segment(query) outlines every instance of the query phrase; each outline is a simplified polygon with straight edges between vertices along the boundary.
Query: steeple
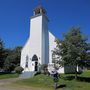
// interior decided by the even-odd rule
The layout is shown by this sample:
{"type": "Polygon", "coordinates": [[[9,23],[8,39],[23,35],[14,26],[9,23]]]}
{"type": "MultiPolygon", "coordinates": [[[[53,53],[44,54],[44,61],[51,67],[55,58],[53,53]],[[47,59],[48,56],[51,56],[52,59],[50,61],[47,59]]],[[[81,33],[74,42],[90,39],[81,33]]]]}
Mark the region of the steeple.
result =
{"type": "Polygon", "coordinates": [[[42,14],[46,14],[46,10],[40,5],[34,9],[34,15],[42,14]]]}

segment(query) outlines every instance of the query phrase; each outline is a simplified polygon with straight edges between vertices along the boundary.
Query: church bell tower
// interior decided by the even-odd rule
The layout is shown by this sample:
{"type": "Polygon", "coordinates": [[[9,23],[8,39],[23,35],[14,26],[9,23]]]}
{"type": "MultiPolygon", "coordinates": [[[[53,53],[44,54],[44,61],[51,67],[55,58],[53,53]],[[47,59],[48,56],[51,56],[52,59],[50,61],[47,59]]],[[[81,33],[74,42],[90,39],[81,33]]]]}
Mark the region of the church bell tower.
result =
{"type": "Polygon", "coordinates": [[[34,9],[34,15],[31,17],[30,22],[30,36],[32,47],[31,45],[32,48],[30,49],[33,49],[31,53],[33,52],[33,55],[31,56],[36,55],[37,55],[38,59],[38,63],[43,64],[48,64],[49,62],[49,42],[48,27],[48,21],[49,21],[46,15],[46,11],[43,7],[39,5],[39,6],[34,9]]]}
{"type": "Polygon", "coordinates": [[[34,15],[42,14],[46,14],[46,10],[41,6],[39,6],[35,8],[34,11],[34,15]]]}
{"type": "Polygon", "coordinates": [[[39,65],[46,64],[50,63],[49,62],[49,39],[48,24],[49,21],[46,15],[46,10],[41,6],[36,7],[33,11],[33,16],[30,17],[30,35],[25,45],[22,50],[21,55],[21,60],[20,64],[24,69],[24,71],[38,71],[39,69],[39,65]],[[29,58],[26,58],[27,57],[29,58]]]}

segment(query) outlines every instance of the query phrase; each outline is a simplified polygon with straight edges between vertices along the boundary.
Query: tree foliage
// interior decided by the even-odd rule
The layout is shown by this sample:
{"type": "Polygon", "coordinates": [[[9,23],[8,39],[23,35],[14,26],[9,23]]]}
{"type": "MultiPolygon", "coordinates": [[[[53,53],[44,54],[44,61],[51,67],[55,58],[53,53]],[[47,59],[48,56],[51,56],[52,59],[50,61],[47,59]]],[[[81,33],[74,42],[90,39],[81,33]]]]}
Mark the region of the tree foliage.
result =
{"type": "Polygon", "coordinates": [[[15,67],[20,65],[20,61],[21,51],[22,47],[20,46],[17,47],[13,49],[8,49],[4,47],[4,43],[2,39],[0,39],[0,70],[2,70],[9,71],[9,72],[13,70],[14,70],[15,67]]]}
{"type": "Polygon", "coordinates": [[[62,65],[71,65],[76,66],[80,64],[80,60],[84,60],[86,58],[87,44],[86,42],[87,40],[82,33],[81,34],[80,28],[76,28],[75,27],[71,28],[71,29],[68,33],[64,34],[64,39],[62,40],[58,40],[57,38],[56,43],[57,45],[54,51],[53,52],[54,60],[55,62],[55,58],[57,62],[55,63],[59,63],[62,67],[62,65]]]}
{"type": "Polygon", "coordinates": [[[6,55],[5,51],[4,44],[1,38],[0,40],[0,68],[3,68],[3,66],[5,59],[6,55]]]}
{"type": "Polygon", "coordinates": [[[10,51],[8,54],[8,55],[4,63],[4,69],[5,71],[9,71],[10,72],[14,70],[15,68],[16,67],[20,65],[20,62],[21,50],[22,47],[16,47],[15,49],[11,50],[10,51]]]}
{"type": "Polygon", "coordinates": [[[48,68],[47,70],[48,65],[46,64],[42,64],[44,65],[41,65],[40,69],[41,67],[41,73],[48,74],[48,68]]]}
{"type": "Polygon", "coordinates": [[[90,60],[90,43],[88,43],[87,48],[87,53],[86,60],[90,60]]]}

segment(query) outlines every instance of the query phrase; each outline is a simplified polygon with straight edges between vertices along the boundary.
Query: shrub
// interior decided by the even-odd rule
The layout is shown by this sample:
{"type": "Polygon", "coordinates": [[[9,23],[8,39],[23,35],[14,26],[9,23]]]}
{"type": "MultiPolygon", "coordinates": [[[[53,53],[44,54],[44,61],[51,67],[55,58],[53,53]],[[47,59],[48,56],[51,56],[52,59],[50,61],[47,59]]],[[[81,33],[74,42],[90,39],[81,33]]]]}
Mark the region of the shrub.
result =
{"type": "Polygon", "coordinates": [[[41,74],[41,72],[37,72],[33,75],[36,76],[38,75],[41,74]]]}
{"type": "Polygon", "coordinates": [[[48,68],[47,70],[48,65],[47,64],[43,64],[42,66],[41,64],[41,73],[46,74],[48,74],[48,68]]]}
{"type": "Polygon", "coordinates": [[[18,66],[15,68],[15,72],[19,74],[21,74],[24,69],[22,67],[18,66]]]}

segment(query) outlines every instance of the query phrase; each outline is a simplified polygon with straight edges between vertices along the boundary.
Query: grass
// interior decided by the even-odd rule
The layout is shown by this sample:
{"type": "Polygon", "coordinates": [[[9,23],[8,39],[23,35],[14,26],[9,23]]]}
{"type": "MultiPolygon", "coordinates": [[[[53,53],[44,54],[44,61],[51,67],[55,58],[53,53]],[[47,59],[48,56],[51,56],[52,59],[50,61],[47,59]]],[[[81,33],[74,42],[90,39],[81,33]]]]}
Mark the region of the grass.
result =
{"type": "Polygon", "coordinates": [[[90,70],[87,70],[83,72],[80,76],[83,77],[90,77],[90,70]]]}
{"type": "Polygon", "coordinates": [[[53,79],[51,77],[41,74],[36,76],[35,76],[31,78],[22,80],[16,82],[16,84],[29,86],[33,87],[42,88],[48,88],[45,90],[48,90],[49,87],[49,90],[52,90],[53,85],[52,82],[53,84],[53,79]]]}
{"type": "MultiPolygon", "coordinates": [[[[74,78],[71,77],[73,77],[75,76],[72,74],[65,74],[61,75],[61,77],[58,83],[58,90],[63,90],[61,89],[68,90],[90,90],[90,80],[89,82],[85,81],[86,79],[90,79],[90,75],[89,77],[90,73],[90,71],[85,71],[85,72],[78,76],[78,77],[81,79],[76,81],[74,78]],[[82,82],[83,77],[85,80],[83,81],[82,82]],[[69,79],[71,78],[72,78],[73,79],[69,79]]],[[[53,90],[54,85],[53,78],[52,77],[41,74],[36,76],[35,76],[31,78],[22,80],[16,82],[16,84],[20,85],[33,87],[40,88],[44,88],[46,90],[53,90]]]]}
{"type": "Polygon", "coordinates": [[[17,78],[19,75],[15,73],[11,74],[13,73],[6,74],[2,74],[2,72],[0,75],[0,79],[4,79],[13,78],[17,78]]]}

